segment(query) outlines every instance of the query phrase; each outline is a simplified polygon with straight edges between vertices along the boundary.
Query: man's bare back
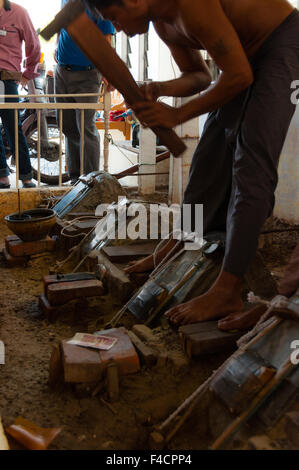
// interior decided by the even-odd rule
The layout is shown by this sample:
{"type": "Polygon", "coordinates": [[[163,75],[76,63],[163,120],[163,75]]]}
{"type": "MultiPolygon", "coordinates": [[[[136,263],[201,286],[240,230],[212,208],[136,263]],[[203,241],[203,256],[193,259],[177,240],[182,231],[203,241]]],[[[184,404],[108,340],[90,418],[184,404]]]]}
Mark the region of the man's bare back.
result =
{"type": "MultiPolygon", "coordinates": [[[[227,17],[233,26],[248,57],[252,57],[266,39],[286,18],[295,8],[286,0],[220,0],[220,3],[227,17]]],[[[196,38],[188,33],[184,27],[180,12],[187,9],[194,10],[194,0],[179,0],[177,20],[174,24],[167,24],[166,22],[158,21],[154,23],[159,35],[169,44],[175,44],[196,49],[205,49],[204,45],[196,38]]],[[[199,19],[195,14],[194,19],[194,24],[198,23],[199,19]]],[[[202,10],[204,7],[204,1],[199,1],[203,6],[198,7],[202,10]]],[[[211,17],[209,22],[213,23],[213,17],[211,17]]]]}

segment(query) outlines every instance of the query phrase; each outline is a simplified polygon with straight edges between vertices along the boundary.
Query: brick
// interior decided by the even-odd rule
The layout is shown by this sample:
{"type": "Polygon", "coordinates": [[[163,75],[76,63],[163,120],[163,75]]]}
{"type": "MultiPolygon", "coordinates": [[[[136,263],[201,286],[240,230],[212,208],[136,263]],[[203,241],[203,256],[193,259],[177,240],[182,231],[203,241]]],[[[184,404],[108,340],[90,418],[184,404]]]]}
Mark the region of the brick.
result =
{"type": "Polygon", "coordinates": [[[99,382],[108,365],[112,361],[116,363],[119,374],[124,375],[136,373],[140,370],[140,364],[138,355],[124,327],[118,329],[107,330],[96,333],[103,335],[112,336],[118,338],[117,342],[110,351],[99,351],[94,349],[82,347],[70,344],[65,341],[62,342],[61,350],[64,373],[64,380],[68,383],[84,383],[99,382]]]}
{"type": "Polygon", "coordinates": [[[48,286],[48,300],[52,306],[62,305],[74,299],[101,296],[104,294],[104,290],[103,286],[101,282],[97,280],[87,280],[85,281],[61,282],[62,283],[52,284],[48,286]]]}
{"type": "Polygon", "coordinates": [[[56,243],[55,239],[48,237],[42,240],[30,242],[24,242],[17,237],[13,239],[7,239],[6,237],[6,248],[10,255],[14,257],[22,257],[34,255],[46,252],[53,252],[55,249],[56,243]]]}
{"type": "Polygon", "coordinates": [[[80,273],[68,274],[63,275],[63,274],[59,275],[59,274],[48,275],[43,277],[43,280],[45,295],[48,296],[48,286],[52,284],[55,284],[65,282],[72,282],[82,280],[92,280],[96,279],[95,275],[91,273],[85,272],[80,273]]]}
{"type": "Polygon", "coordinates": [[[277,447],[275,447],[269,437],[265,435],[261,435],[259,436],[255,436],[250,439],[248,443],[249,448],[253,450],[277,450],[277,447]]]}
{"type": "Polygon", "coordinates": [[[15,242],[19,240],[20,240],[18,236],[16,235],[10,235],[5,237],[5,247],[8,252],[9,250],[9,243],[11,242],[15,242]]]}
{"type": "Polygon", "coordinates": [[[142,364],[146,365],[146,366],[150,367],[156,364],[157,360],[157,355],[145,344],[137,337],[137,335],[131,331],[129,331],[128,334],[139,355],[142,364]]]}
{"type": "Polygon", "coordinates": [[[182,339],[182,344],[186,353],[189,358],[196,356],[198,356],[220,352],[236,348],[237,341],[244,333],[240,332],[236,333],[224,332],[218,329],[218,322],[214,322],[205,322],[183,326],[179,329],[179,333],[182,339]]]}
{"type": "Polygon", "coordinates": [[[90,255],[91,262],[96,264],[95,269],[97,277],[101,279],[103,278],[103,282],[108,291],[112,293],[115,298],[120,302],[125,302],[129,299],[132,294],[133,290],[133,286],[129,278],[125,273],[125,272],[117,267],[112,263],[109,260],[106,256],[101,253],[97,251],[93,251],[90,255]]]}
{"type": "Polygon", "coordinates": [[[14,257],[10,255],[6,249],[5,247],[2,252],[6,266],[11,268],[18,267],[22,267],[26,266],[29,260],[29,257],[14,257]]]}
{"type": "Polygon", "coordinates": [[[119,372],[122,375],[134,374],[140,370],[140,363],[138,355],[129,337],[125,328],[122,327],[120,328],[105,330],[97,333],[100,334],[110,336],[118,338],[118,340],[110,351],[100,351],[100,355],[102,362],[105,367],[110,360],[113,360],[117,363],[119,372]]]}
{"type": "Polygon", "coordinates": [[[287,414],[286,413],[285,431],[288,438],[292,445],[299,449],[299,412],[291,412],[287,414]]]}
{"type": "Polygon", "coordinates": [[[63,341],[61,346],[62,350],[62,359],[64,374],[64,380],[68,383],[81,383],[96,382],[100,380],[104,369],[99,352],[91,349],[69,344],[67,344],[67,341],[63,341]]]}

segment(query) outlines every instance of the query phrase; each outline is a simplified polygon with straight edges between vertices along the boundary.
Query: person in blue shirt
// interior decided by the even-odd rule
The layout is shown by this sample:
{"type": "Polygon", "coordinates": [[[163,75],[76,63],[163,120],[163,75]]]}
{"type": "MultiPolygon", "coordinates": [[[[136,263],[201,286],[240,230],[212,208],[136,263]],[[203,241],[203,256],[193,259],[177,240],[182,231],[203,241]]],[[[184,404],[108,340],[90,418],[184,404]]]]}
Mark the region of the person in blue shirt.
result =
{"type": "MultiPolygon", "coordinates": [[[[55,53],[57,64],[54,77],[55,81],[55,94],[66,94],[99,93],[102,81],[102,77],[73,41],[66,30],[62,29],[59,35],[58,40],[57,48],[55,53]]],[[[63,111],[63,132],[66,138],[66,154],[68,171],[72,184],[76,182],[80,175],[81,110],[76,110],[68,109],[63,111]]],[[[85,126],[84,130],[85,140],[84,174],[99,170],[100,150],[100,137],[95,124],[95,110],[91,110],[85,109],[85,126]]],[[[88,9],[86,11],[89,16],[96,24],[110,42],[115,31],[111,22],[101,19],[101,17],[95,18],[88,9]]],[[[87,97],[81,98],[73,96],[69,98],[63,98],[57,97],[56,102],[71,103],[82,102],[89,103],[98,101],[98,97],[87,97]]],[[[69,0],[62,0],[62,9],[69,0]]]]}

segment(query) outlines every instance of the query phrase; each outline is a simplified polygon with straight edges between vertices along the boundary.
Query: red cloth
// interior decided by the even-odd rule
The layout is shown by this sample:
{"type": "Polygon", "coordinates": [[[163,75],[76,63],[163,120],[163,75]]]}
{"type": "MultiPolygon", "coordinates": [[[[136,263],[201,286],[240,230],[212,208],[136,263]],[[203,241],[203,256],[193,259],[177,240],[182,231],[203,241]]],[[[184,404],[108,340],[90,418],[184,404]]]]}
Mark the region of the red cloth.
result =
{"type": "Polygon", "coordinates": [[[299,242],[293,253],[290,261],[287,267],[283,278],[279,286],[279,293],[284,296],[289,297],[293,295],[299,287],[299,242]]]}

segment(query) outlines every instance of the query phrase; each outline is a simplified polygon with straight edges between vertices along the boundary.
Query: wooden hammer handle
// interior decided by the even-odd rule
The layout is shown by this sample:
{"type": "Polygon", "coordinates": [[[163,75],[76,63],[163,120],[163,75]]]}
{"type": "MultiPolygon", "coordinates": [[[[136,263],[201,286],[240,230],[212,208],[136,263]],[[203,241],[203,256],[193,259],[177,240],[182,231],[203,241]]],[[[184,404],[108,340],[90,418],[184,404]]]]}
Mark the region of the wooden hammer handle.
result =
{"type": "MultiPolygon", "coordinates": [[[[82,13],[79,17],[69,24],[67,31],[82,51],[94,65],[113,86],[118,89],[128,103],[133,106],[137,102],[144,101],[144,96],[127,67],[107,41],[104,35],[86,13],[82,13]]],[[[155,127],[151,129],[159,138],[162,144],[164,144],[175,157],[178,157],[187,149],[184,143],[173,130],[160,127],[155,127]]]]}

